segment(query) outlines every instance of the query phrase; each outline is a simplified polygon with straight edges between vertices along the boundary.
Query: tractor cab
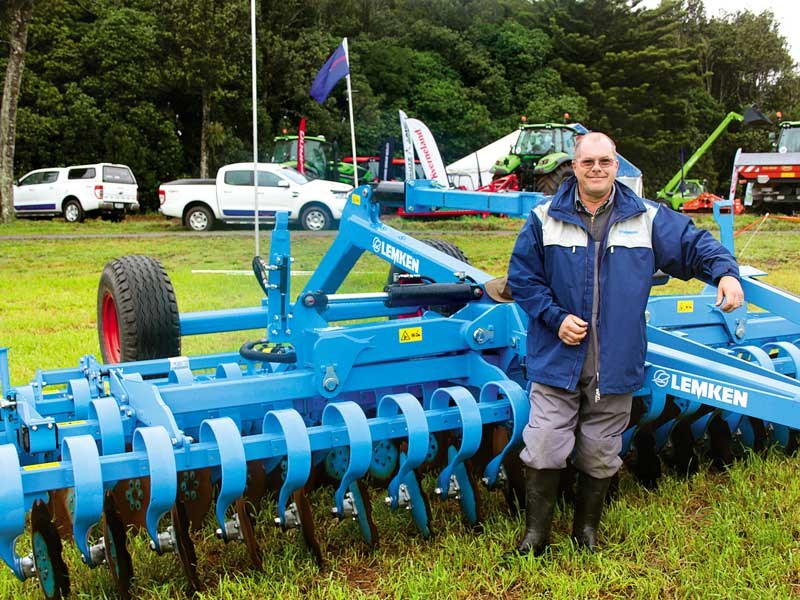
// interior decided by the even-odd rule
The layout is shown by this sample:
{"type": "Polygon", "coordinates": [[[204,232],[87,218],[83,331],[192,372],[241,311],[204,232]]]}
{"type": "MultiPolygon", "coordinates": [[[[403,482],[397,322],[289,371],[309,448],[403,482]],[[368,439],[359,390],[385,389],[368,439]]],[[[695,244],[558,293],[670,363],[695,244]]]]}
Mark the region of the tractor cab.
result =
{"type": "Polygon", "coordinates": [[[495,162],[491,170],[494,180],[515,173],[519,181],[519,189],[527,191],[537,191],[552,195],[564,178],[572,174],[571,167],[571,160],[574,154],[575,144],[579,132],[574,126],[554,123],[545,124],[521,124],[518,138],[509,155],[495,162]]]}
{"type": "Polygon", "coordinates": [[[775,150],[780,153],[789,153],[800,152],[800,121],[784,121],[779,124],[779,129],[777,140],[775,144],[775,150]]]}
{"type": "MultiPolygon", "coordinates": [[[[305,136],[305,174],[312,179],[332,179],[333,150],[331,144],[327,142],[324,136],[305,136]]],[[[293,135],[275,137],[272,162],[297,168],[298,164],[298,137],[293,135]]]]}

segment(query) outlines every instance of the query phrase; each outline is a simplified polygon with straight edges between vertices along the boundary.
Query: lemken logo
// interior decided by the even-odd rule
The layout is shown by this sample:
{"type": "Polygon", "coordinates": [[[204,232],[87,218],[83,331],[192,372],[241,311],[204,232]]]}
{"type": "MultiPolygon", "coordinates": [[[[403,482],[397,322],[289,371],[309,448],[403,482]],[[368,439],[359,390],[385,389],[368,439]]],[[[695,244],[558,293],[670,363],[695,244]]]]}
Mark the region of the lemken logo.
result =
{"type": "Polygon", "coordinates": [[[674,391],[692,395],[699,399],[706,399],[718,402],[746,408],[748,403],[749,393],[738,389],[693,378],[685,375],[671,374],[664,370],[660,369],[653,374],[652,380],[655,385],[662,388],[669,386],[674,391]]]}
{"type": "Polygon", "coordinates": [[[372,249],[374,253],[382,256],[397,265],[404,268],[409,272],[415,274],[419,273],[420,260],[405,252],[382,240],[378,237],[374,237],[372,243],[372,249]]]}

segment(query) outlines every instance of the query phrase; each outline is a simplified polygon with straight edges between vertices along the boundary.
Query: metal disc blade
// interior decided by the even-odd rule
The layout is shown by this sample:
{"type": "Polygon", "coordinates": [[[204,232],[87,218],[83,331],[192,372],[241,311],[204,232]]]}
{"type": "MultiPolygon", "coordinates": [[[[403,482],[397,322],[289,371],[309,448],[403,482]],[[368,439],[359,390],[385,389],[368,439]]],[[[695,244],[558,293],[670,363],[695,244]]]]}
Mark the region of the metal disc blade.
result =
{"type": "Polygon", "coordinates": [[[189,520],[182,502],[178,501],[173,505],[171,512],[172,523],[177,543],[177,551],[185,574],[191,587],[194,592],[200,591],[201,586],[197,571],[197,559],[194,544],[189,534],[189,520]]]}
{"type": "Polygon", "coordinates": [[[235,508],[239,521],[240,529],[252,563],[254,568],[260,570],[262,566],[260,554],[252,522],[254,511],[252,505],[244,498],[239,498],[235,504],[235,508]]]}
{"type": "Polygon", "coordinates": [[[39,581],[46,600],[59,600],[68,596],[70,589],[70,581],[68,571],[62,557],[62,545],[56,525],[52,521],[46,503],[37,500],[31,511],[31,527],[33,554],[39,581]]]}
{"type": "Polygon", "coordinates": [[[319,568],[324,570],[324,561],[320,545],[316,536],[312,511],[310,503],[304,489],[298,489],[293,494],[293,499],[296,505],[300,519],[302,535],[307,546],[312,553],[319,568]]]}
{"type": "Polygon", "coordinates": [[[113,493],[109,492],[105,493],[104,508],[104,521],[103,530],[105,545],[105,556],[111,575],[120,598],[124,600],[130,600],[131,596],[130,592],[131,580],[133,576],[132,560],[126,544],[127,538],[125,526],[121,519],[116,507],[113,493]]]}

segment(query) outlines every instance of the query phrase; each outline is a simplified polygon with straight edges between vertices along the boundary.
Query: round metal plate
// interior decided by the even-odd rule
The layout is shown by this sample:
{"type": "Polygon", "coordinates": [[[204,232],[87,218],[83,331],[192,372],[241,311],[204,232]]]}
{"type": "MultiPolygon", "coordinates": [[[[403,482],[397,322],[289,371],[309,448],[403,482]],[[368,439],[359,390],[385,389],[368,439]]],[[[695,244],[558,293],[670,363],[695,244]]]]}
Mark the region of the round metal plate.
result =
{"type": "Polygon", "coordinates": [[[132,560],[126,544],[126,529],[115,506],[114,495],[110,492],[106,492],[104,503],[104,517],[103,532],[105,544],[105,556],[111,575],[120,598],[124,600],[131,600],[130,587],[133,574],[132,560]]]}
{"type": "Polygon", "coordinates": [[[59,600],[68,596],[70,589],[70,581],[68,571],[62,557],[62,544],[56,527],[44,502],[37,500],[31,511],[31,528],[33,552],[37,575],[46,600],[59,600]]]}

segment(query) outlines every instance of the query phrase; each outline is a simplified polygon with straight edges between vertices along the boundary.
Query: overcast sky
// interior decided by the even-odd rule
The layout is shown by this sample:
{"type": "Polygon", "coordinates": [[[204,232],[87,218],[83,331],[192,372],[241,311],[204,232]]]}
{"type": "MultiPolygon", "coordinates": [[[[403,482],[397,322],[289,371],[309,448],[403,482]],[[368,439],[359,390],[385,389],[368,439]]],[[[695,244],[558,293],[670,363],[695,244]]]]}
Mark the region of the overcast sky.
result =
{"type": "MultiPolygon", "coordinates": [[[[719,16],[723,12],[733,13],[746,8],[757,15],[765,10],[771,10],[780,26],[780,32],[786,39],[789,45],[790,51],[795,63],[800,63],[800,40],[797,35],[798,23],[797,14],[798,4],[797,0],[704,0],[707,15],[711,17],[719,16]],[[794,20],[794,35],[792,35],[791,25],[794,20]]],[[[659,0],[645,0],[644,5],[651,7],[659,5],[659,0]]]]}

